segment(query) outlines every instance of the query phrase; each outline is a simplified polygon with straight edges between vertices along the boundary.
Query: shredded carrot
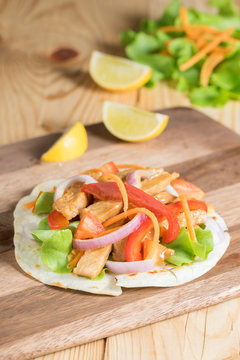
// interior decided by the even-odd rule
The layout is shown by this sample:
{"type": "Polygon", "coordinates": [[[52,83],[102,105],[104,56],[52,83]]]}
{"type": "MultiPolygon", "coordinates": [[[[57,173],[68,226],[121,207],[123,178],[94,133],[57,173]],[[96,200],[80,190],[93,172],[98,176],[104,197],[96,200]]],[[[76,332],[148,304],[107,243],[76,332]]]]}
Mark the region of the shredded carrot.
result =
{"type": "Polygon", "coordinates": [[[92,168],[94,169],[90,169],[83,172],[80,174],[88,174],[90,172],[102,173],[101,169],[97,168],[92,168]]]}
{"type": "Polygon", "coordinates": [[[158,246],[160,233],[159,227],[159,223],[155,215],[149,210],[145,208],[134,208],[130,210],[129,209],[126,213],[122,213],[109,219],[103,223],[104,228],[105,227],[109,226],[118,221],[127,217],[128,216],[139,213],[143,213],[149,217],[152,220],[154,229],[154,235],[153,237],[151,249],[148,254],[147,258],[150,259],[152,258],[157,246],[158,246]]]}
{"type": "Polygon", "coordinates": [[[182,25],[185,31],[186,28],[187,30],[188,25],[187,10],[188,9],[184,6],[181,6],[180,9],[180,18],[182,25]]]}
{"type": "Polygon", "coordinates": [[[121,227],[122,226],[117,226],[119,227],[116,227],[109,229],[106,230],[94,237],[95,238],[99,237],[104,236],[112,232],[119,230],[121,227]]]}
{"type": "Polygon", "coordinates": [[[32,207],[32,209],[33,214],[35,209],[36,203],[39,197],[43,192],[44,191],[40,191],[36,199],[28,203],[24,204],[24,208],[27,209],[31,209],[32,207]]]}
{"type": "Polygon", "coordinates": [[[204,47],[197,53],[191,58],[186,62],[180,66],[180,71],[185,71],[190,68],[198,62],[206,55],[210,52],[219,44],[223,41],[227,39],[227,38],[233,31],[233,27],[230,27],[218,35],[209,43],[204,47]]]}
{"type": "Polygon", "coordinates": [[[195,43],[195,47],[199,49],[202,48],[202,47],[207,45],[208,41],[212,41],[213,37],[212,34],[206,33],[201,34],[203,35],[198,36],[198,38],[195,43]]]}
{"type": "Polygon", "coordinates": [[[84,252],[84,251],[79,250],[75,257],[68,263],[67,268],[69,269],[73,269],[77,264],[81,257],[83,256],[84,252]]]}
{"type": "Polygon", "coordinates": [[[186,194],[184,193],[183,193],[179,195],[179,197],[181,201],[183,208],[186,220],[188,232],[189,232],[189,235],[192,241],[197,242],[196,235],[195,233],[193,224],[191,214],[188,203],[186,194]]]}
{"type": "Polygon", "coordinates": [[[200,78],[200,82],[202,86],[207,86],[209,82],[210,77],[214,69],[218,64],[224,60],[225,56],[225,54],[220,52],[213,52],[206,60],[203,65],[201,69],[200,78]]]}
{"type": "Polygon", "coordinates": [[[224,53],[222,54],[227,54],[234,50],[235,48],[234,44],[233,46],[224,47],[222,46],[218,46],[211,52],[209,53],[217,52],[224,53]]]}
{"type": "Polygon", "coordinates": [[[145,169],[145,167],[140,165],[134,164],[117,164],[115,165],[119,168],[132,168],[141,169],[145,169]]]}
{"type": "Polygon", "coordinates": [[[123,201],[123,205],[124,213],[126,213],[128,209],[128,197],[126,189],[123,182],[117,175],[112,174],[108,173],[110,174],[103,175],[100,179],[101,180],[112,180],[117,183],[118,186],[122,196],[123,201]]]}
{"type": "Polygon", "coordinates": [[[156,31],[169,32],[180,32],[184,31],[184,27],[182,26],[167,26],[163,27],[159,27],[156,31]]]}

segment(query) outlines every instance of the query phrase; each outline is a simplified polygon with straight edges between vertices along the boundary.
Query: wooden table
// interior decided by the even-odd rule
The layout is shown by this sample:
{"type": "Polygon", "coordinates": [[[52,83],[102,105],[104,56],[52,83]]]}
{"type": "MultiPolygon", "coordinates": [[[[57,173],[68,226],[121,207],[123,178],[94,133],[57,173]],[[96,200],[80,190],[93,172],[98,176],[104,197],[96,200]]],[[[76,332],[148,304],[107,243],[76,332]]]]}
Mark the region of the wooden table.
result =
{"type": "MultiPolygon", "coordinates": [[[[107,99],[134,105],[147,109],[154,109],[179,105],[184,106],[191,106],[187,98],[161,82],[154,90],[142,89],[121,94],[112,94],[98,88],[92,81],[87,72],[87,66],[90,53],[94,49],[121,55],[124,51],[119,45],[118,35],[121,30],[136,27],[140,19],[148,17],[157,18],[169,0],[142,0],[120,1],[106,0],[99,2],[92,0],[87,1],[53,0],[24,0],[0,0],[0,62],[1,66],[0,75],[1,92],[0,103],[0,145],[44,134],[63,129],[80,120],[85,124],[100,122],[102,102],[107,99]]],[[[40,359],[100,359],[149,359],[205,359],[210,360],[239,359],[240,341],[240,299],[238,298],[211,307],[115,336],[39,358],[40,359]]],[[[200,110],[240,134],[240,102],[231,101],[223,109],[201,108],[200,110]]],[[[207,9],[206,1],[187,0],[183,3],[203,10],[207,9]]]]}

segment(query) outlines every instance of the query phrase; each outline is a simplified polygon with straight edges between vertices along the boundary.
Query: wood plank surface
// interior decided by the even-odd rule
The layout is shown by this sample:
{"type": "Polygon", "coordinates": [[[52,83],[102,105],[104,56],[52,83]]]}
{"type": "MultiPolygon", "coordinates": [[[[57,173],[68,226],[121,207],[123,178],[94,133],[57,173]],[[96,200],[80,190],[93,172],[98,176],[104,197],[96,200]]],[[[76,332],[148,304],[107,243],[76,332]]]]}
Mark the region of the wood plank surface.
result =
{"type": "MultiPolygon", "coordinates": [[[[74,0],[8,0],[0,0],[0,82],[1,86],[0,111],[0,144],[5,144],[23,139],[41,135],[68,127],[77,121],[87,124],[101,122],[101,109],[103,101],[112,100],[141,107],[147,109],[155,109],[173,106],[191,106],[187,97],[164,82],[159,83],[154,90],[145,88],[124,93],[110,93],[99,88],[91,79],[87,71],[90,54],[95,49],[116,55],[124,55],[124,50],[120,44],[119,35],[122,30],[130,28],[134,29],[138,27],[140,20],[149,17],[155,19],[159,17],[169,0],[124,0],[120,1],[108,0],[102,0],[101,5],[95,0],[84,1],[74,0]]],[[[200,108],[205,113],[229,127],[235,127],[236,131],[240,133],[240,125],[238,118],[240,111],[240,101],[232,101],[222,108],[200,108]]],[[[211,11],[207,5],[207,0],[184,0],[183,4],[203,10],[211,11]]]]}
{"type": "MultiPolygon", "coordinates": [[[[112,94],[99,89],[92,81],[87,73],[87,65],[90,53],[94,49],[116,54],[123,55],[123,50],[119,44],[119,31],[128,28],[136,28],[142,18],[157,18],[170,0],[123,0],[119,2],[111,0],[102,0],[100,5],[96,0],[50,0],[0,0],[0,87],[1,91],[0,102],[0,145],[61,130],[79,120],[86,124],[101,122],[101,105],[104,100],[112,100],[139,106],[146,109],[155,109],[174,106],[191,106],[186,96],[176,91],[165,83],[159,83],[154,90],[142,89],[122,94],[112,94]],[[77,50],[79,56],[68,61],[53,61],[51,54],[58,48],[69,48],[77,50]]],[[[240,360],[240,302],[237,298],[229,301],[167,320],[119,335],[109,337],[105,343],[103,339],[89,344],[83,345],[38,358],[42,360],[78,359],[82,360],[117,359],[135,359],[175,359],[240,360]]],[[[11,151],[11,147],[1,148],[0,154],[1,162],[0,173],[13,172],[37,164],[40,154],[39,149],[32,155],[29,149],[23,148],[29,143],[22,143],[20,147],[12,149],[21,154],[21,159],[15,160],[14,153],[10,156],[11,160],[5,156],[11,151]]],[[[201,111],[240,134],[240,102],[232,101],[222,108],[200,108],[201,111]]],[[[2,250],[7,250],[11,244],[11,211],[1,212],[0,238],[6,240],[2,250]]],[[[23,275],[15,282],[10,274],[17,272],[15,267],[8,268],[9,286],[4,285],[0,292],[15,288],[31,287],[31,279],[23,275]]],[[[182,0],[185,5],[195,7],[204,11],[210,11],[206,0],[182,0]]],[[[190,162],[191,169],[197,176],[197,168],[190,162]]],[[[182,167],[185,176],[189,178],[193,177],[182,167]]],[[[228,169],[228,162],[224,161],[221,165],[228,169]]],[[[232,172],[228,176],[234,176],[239,166],[232,172]]],[[[214,177],[214,158],[211,172],[214,177]]],[[[50,135],[49,144],[55,138],[50,135]]],[[[13,209],[15,199],[12,203],[11,210],[13,209]]],[[[219,156],[225,153],[220,151],[219,156]]]]}
{"type": "MultiPolygon", "coordinates": [[[[240,274],[240,242],[240,204],[236,196],[240,189],[240,174],[236,168],[240,157],[239,136],[221,126],[202,114],[193,110],[184,108],[163,110],[170,116],[169,128],[158,138],[142,144],[128,144],[115,139],[107,133],[102,125],[92,125],[88,130],[90,148],[80,159],[63,164],[50,164],[40,163],[38,156],[50,140],[49,136],[35,141],[6,145],[3,150],[9,157],[10,170],[8,173],[6,159],[1,159],[5,170],[0,176],[0,183],[4,189],[0,208],[0,212],[10,215],[18,199],[29,191],[35,184],[48,179],[68,176],[112,159],[118,162],[126,162],[131,155],[131,161],[151,166],[161,166],[182,171],[185,178],[192,180],[206,190],[207,200],[215,204],[217,210],[225,219],[230,228],[232,238],[231,245],[218,265],[204,276],[188,284],[174,288],[125,289],[120,297],[114,298],[99,296],[45,286],[24,274],[15,262],[10,238],[6,239],[4,231],[5,226],[11,228],[11,219],[7,215],[0,226],[4,233],[0,233],[0,239],[3,244],[0,260],[1,271],[0,286],[3,290],[0,297],[1,321],[0,353],[3,358],[14,359],[22,359],[36,356],[113,335],[208,306],[233,298],[240,294],[239,278],[240,274]],[[11,157],[17,157],[18,148],[22,164],[22,168],[14,170],[11,157]]],[[[110,358],[111,339],[121,338],[110,338],[107,342],[105,358],[110,358]]],[[[97,348],[101,348],[100,343],[96,343],[97,348]]]]}

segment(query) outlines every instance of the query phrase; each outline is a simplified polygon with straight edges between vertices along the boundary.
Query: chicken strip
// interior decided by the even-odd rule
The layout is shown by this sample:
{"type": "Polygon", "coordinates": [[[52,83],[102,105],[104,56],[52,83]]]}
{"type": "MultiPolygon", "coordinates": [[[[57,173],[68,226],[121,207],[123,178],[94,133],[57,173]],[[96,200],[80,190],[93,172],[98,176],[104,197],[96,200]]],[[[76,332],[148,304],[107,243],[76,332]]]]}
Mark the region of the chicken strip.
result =
{"type": "Polygon", "coordinates": [[[153,177],[152,178],[143,180],[141,188],[142,190],[150,195],[154,195],[165,190],[168,185],[170,185],[171,181],[175,179],[179,176],[179,174],[175,172],[171,174],[170,174],[167,172],[163,172],[163,173],[157,176],[153,177]]]}
{"type": "Polygon", "coordinates": [[[118,201],[114,201],[108,200],[110,201],[99,201],[95,203],[80,211],[80,216],[81,218],[89,211],[102,223],[108,219],[114,216],[119,214],[121,212],[123,205],[123,203],[118,201]]]}
{"type": "Polygon", "coordinates": [[[76,266],[73,271],[75,274],[88,277],[92,279],[99,275],[103,268],[105,264],[112,249],[112,244],[103,247],[95,249],[86,250],[76,266]]]}
{"type": "MultiPolygon", "coordinates": [[[[205,223],[207,214],[206,211],[202,210],[198,209],[200,210],[193,210],[192,209],[191,214],[193,225],[194,226],[198,224],[202,224],[205,223]]],[[[185,216],[184,212],[177,214],[177,217],[180,227],[187,227],[186,219],[185,216]]],[[[165,220],[161,222],[160,226],[166,228],[167,230],[168,226],[167,220],[165,220]]]]}
{"type": "Polygon", "coordinates": [[[83,184],[78,182],[71,185],[69,187],[65,192],[62,197],[56,200],[53,204],[53,209],[59,212],[66,218],[70,220],[79,214],[81,209],[86,207],[88,204],[89,200],[89,196],[83,192],[79,192],[83,184]]]}
{"type": "Polygon", "coordinates": [[[175,196],[169,193],[162,191],[164,192],[157,193],[159,194],[154,195],[154,198],[163,203],[166,204],[173,202],[176,198],[175,196]]]}
{"type": "Polygon", "coordinates": [[[128,237],[127,237],[123,239],[118,241],[113,244],[113,248],[112,257],[113,261],[117,261],[122,262],[126,261],[125,252],[125,248],[128,237]]]}

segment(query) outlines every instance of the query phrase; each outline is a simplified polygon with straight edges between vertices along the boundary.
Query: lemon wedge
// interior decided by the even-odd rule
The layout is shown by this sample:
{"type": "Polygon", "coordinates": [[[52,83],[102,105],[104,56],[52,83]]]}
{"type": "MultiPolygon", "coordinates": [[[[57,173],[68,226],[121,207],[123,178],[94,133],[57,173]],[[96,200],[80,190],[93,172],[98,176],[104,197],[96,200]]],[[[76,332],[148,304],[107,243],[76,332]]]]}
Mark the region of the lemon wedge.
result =
{"type": "Polygon", "coordinates": [[[86,151],[88,144],[87,134],[84,126],[79,122],[78,122],[58,139],[48,151],[42,155],[41,160],[49,162],[62,162],[74,159],[82,155],[86,151]]]}
{"type": "Polygon", "coordinates": [[[94,51],[91,56],[89,68],[90,75],[97,84],[105,89],[113,91],[124,91],[129,90],[136,89],[142,86],[150,79],[152,72],[151,68],[145,65],[140,64],[124,58],[105,54],[97,51],[94,51]]]}
{"type": "Polygon", "coordinates": [[[158,113],[154,113],[150,112],[134,107],[112,102],[106,101],[103,106],[103,121],[106,127],[110,133],[120,139],[127,141],[134,142],[138,142],[148,140],[153,138],[157,136],[164,130],[167,125],[168,121],[168,116],[158,113]]]}

